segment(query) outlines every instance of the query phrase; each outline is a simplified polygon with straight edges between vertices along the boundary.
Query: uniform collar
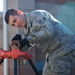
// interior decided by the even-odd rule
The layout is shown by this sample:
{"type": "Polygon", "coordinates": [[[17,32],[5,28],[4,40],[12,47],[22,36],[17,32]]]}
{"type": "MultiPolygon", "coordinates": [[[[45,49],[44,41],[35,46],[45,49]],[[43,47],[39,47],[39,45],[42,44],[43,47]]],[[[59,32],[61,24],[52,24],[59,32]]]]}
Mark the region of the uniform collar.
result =
{"type": "Polygon", "coordinates": [[[29,14],[27,13],[25,13],[26,19],[27,28],[31,26],[30,19],[29,18],[29,14]]]}
{"type": "Polygon", "coordinates": [[[25,27],[27,31],[28,34],[30,31],[31,24],[30,20],[29,15],[28,13],[23,14],[25,15],[26,21],[26,27],[25,27]]]}

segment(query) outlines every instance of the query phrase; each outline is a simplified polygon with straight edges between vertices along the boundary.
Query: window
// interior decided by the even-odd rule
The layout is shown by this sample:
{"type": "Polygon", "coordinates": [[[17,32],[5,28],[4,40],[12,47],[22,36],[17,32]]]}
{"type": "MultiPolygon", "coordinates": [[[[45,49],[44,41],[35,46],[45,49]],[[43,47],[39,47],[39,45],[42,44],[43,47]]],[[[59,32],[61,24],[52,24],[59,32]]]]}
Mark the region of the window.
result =
{"type": "Polygon", "coordinates": [[[0,12],[3,12],[3,0],[0,0],[0,12]]]}

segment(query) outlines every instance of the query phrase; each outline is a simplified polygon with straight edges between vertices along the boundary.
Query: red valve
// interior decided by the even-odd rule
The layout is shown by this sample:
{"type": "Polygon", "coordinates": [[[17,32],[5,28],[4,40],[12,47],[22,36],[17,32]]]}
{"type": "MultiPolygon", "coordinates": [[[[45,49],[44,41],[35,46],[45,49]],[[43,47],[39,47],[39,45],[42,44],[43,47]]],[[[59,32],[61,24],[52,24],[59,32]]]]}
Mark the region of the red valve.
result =
{"type": "Polygon", "coordinates": [[[0,50],[0,58],[13,58],[24,57],[26,59],[31,59],[32,56],[31,53],[27,52],[22,52],[18,49],[20,48],[16,49],[12,49],[11,51],[8,51],[0,50]]]}

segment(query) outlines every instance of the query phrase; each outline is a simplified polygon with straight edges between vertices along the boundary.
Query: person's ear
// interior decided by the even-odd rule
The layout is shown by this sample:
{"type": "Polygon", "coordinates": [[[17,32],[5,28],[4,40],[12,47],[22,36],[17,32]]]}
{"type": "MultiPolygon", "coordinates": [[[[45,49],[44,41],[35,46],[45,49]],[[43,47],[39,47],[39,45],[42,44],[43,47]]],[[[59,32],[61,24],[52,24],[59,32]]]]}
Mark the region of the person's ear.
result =
{"type": "Polygon", "coordinates": [[[17,14],[21,14],[19,15],[23,14],[23,12],[19,10],[17,10],[17,14]]]}

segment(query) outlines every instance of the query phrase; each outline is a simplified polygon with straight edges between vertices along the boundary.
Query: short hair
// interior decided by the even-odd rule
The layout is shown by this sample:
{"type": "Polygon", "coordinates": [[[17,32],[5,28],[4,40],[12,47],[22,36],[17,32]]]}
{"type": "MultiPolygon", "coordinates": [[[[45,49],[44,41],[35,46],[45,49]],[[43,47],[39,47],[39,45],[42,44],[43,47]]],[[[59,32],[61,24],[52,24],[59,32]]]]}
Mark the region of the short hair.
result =
{"type": "Polygon", "coordinates": [[[5,21],[8,25],[9,21],[9,19],[10,15],[14,15],[13,16],[17,15],[17,10],[15,9],[8,9],[5,14],[5,21]]]}

